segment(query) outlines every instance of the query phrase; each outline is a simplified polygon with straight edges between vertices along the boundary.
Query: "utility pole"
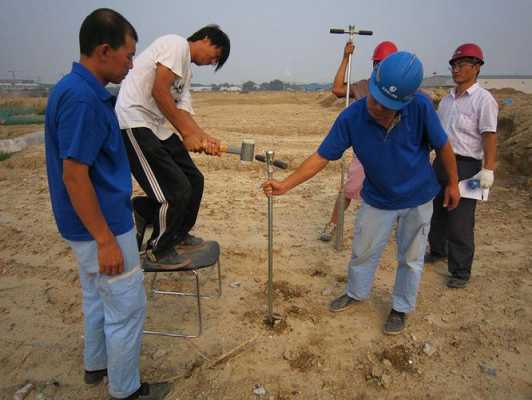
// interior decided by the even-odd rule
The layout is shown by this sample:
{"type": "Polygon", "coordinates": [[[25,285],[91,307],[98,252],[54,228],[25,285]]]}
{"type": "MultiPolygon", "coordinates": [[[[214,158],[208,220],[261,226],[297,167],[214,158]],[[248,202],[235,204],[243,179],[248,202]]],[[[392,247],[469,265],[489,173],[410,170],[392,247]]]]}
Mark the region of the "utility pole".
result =
{"type": "Polygon", "coordinates": [[[14,70],[8,70],[8,72],[12,74],[12,84],[13,88],[15,86],[16,76],[16,71],[14,70]]]}

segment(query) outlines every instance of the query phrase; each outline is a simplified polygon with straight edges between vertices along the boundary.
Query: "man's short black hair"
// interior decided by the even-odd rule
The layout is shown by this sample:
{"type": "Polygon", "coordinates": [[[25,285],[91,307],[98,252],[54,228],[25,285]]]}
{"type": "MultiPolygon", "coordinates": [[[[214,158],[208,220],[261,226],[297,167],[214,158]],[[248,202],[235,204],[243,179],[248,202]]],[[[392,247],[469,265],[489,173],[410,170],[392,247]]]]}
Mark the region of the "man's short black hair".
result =
{"type": "Polygon", "coordinates": [[[79,35],[80,51],[82,55],[90,56],[96,47],[105,43],[110,45],[112,49],[117,49],[125,44],[126,35],[130,35],[135,41],[138,41],[138,37],[134,28],[128,20],[119,13],[113,10],[106,8],[101,8],[94,11],[85,18],[81,26],[79,35]]]}
{"type": "Polygon", "coordinates": [[[224,64],[228,58],[230,53],[230,42],[229,38],[226,33],[223,32],[218,25],[212,24],[213,25],[208,25],[202,28],[190,36],[187,40],[191,42],[202,40],[205,38],[208,38],[212,44],[216,47],[221,49],[221,54],[215,69],[216,71],[220,69],[224,64]]]}

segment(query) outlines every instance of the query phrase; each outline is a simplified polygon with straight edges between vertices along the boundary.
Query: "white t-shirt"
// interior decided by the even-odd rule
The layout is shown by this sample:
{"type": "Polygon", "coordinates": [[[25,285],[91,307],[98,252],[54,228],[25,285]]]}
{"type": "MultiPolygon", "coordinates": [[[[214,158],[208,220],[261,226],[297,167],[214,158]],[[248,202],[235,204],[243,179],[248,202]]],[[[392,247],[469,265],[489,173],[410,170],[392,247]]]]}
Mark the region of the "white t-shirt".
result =
{"type": "Polygon", "coordinates": [[[134,65],[125,78],[121,85],[115,109],[121,129],[145,127],[153,131],[159,139],[164,140],[171,136],[172,132],[163,126],[167,120],[159,109],[152,95],[152,91],[157,64],[161,64],[169,69],[178,76],[171,88],[171,94],[178,108],[194,114],[192,106],[190,90],[192,76],[190,50],[188,42],[185,38],[175,35],[166,35],[157,39],[140,54],[134,61],[134,65]]]}
{"type": "Polygon", "coordinates": [[[497,126],[498,104],[489,91],[483,88],[477,83],[468,88],[461,97],[456,97],[455,88],[451,89],[450,93],[441,100],[438,109],[438,114],[449,139],[455,154],[482,160],[484,156],[482,138],[482,134],[486,132],[496,132],[497,126]]]}

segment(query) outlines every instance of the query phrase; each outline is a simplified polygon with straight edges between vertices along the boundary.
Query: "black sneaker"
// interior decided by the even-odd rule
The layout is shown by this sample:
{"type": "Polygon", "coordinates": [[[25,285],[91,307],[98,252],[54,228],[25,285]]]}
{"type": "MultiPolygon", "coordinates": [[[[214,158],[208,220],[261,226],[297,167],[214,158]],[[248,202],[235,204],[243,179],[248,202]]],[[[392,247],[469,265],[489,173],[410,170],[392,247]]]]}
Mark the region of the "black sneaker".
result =
{"type": "Polygon", "coordinates": [[[190,267],[192,263],[190,258],[182,254],[178,254],[175,248],[172,248],[161,253],[156,254],[153,250],[148,250],[144,261],[144,265],[151,268],[155,268],[163,270],[175,270],[190,267]]]}
{"type": "MultiPolygon", "coordinates": [[[[163,382],[161,383],[152,383],[150,384],[146,383],[142,383],[138,390],[129,396],[121,400],[133,400],[137,399],[142,400],[161,400],[165,399],[167,395],[170,391],[174,385],[167,382],[163,382]]],[[[118,399],[111,397],[111,400],[118,400],[118,399]]]]}
{"type": "Polygon", "coordinates": [[[107,376],[107,369],[103,369],[101,370],[87,371],[86,369],[84,372],[84,381],[86,384],[93,385],[100,383],[103,379],[103,378],[107,376]]]}
{"type": "Polygon", "coordinates": [[[346,294],[343,294],[337,298],[332,301],[329,306],[329,310],[332,312],[338,312],[346,309],[359,301],[350,297],[346,294]]]}
{"type": "Polygon", "coordinates": [[[385,323],[384,328],[384,333],[388,335],[398,335],[405,329],[405,325],[406,313],[398,312],[392,309],[385,323]]]}
{"type": "Polygon", "coordinates": [[[454,277],[450,277],[447,283],[447,287],[450,288],[464,288],[467,286],[468,282],[468,280],[460,278],[454,277]]]}
{"type": "Polygon", "coordinates": [[[186,251],[193,251],[202,248],[205,244],[206,243],[202,238],[194,236],[188,233],[183,240],[180,241],[176,247],[179,252],[179,250],[186,251]]]}

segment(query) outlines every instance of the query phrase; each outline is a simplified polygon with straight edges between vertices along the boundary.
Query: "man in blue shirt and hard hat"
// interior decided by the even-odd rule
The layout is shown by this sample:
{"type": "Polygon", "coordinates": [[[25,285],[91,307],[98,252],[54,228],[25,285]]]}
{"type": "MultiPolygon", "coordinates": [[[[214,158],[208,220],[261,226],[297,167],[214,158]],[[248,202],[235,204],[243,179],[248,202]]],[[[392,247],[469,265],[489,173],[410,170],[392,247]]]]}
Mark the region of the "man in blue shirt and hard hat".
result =
{"type": "Polygon", "coordinates": [[[459,204],[459,195],[456,163],[452,149],[431,102],[426,96],[416,93],[423,78],[423,65],[415,55],[407,52],[399,52],[391,55],[381,62],[371,75],[368,97],[355,102],[341,113],[317,151],[302,163],[294,172],[281,182],[273,180],[266,181],[262,186],[266,195],[280,195],[314,176],[326,166],[329,161],[339,159],[345,150],[351,147],[362,164],[366,175],[361,193],[362,202],[356,218],[351,260],[348,265],[348,280],[346,293],[330,302],[330,310],[334,312],[343,310],[369,297],[379,259],[391,235],[393,226],[397,223],[398,266],[392,302],[392,308],[384,327],[385,334],[398,334],[404,330],[406,314],[414,309],[423,266],[424,256],[433,208],[432,200],[441,189],[429,161],[429,145],[436,150],[449,177],[447,185],[444,189],[446,206],[451,210],[459,204]]]}

